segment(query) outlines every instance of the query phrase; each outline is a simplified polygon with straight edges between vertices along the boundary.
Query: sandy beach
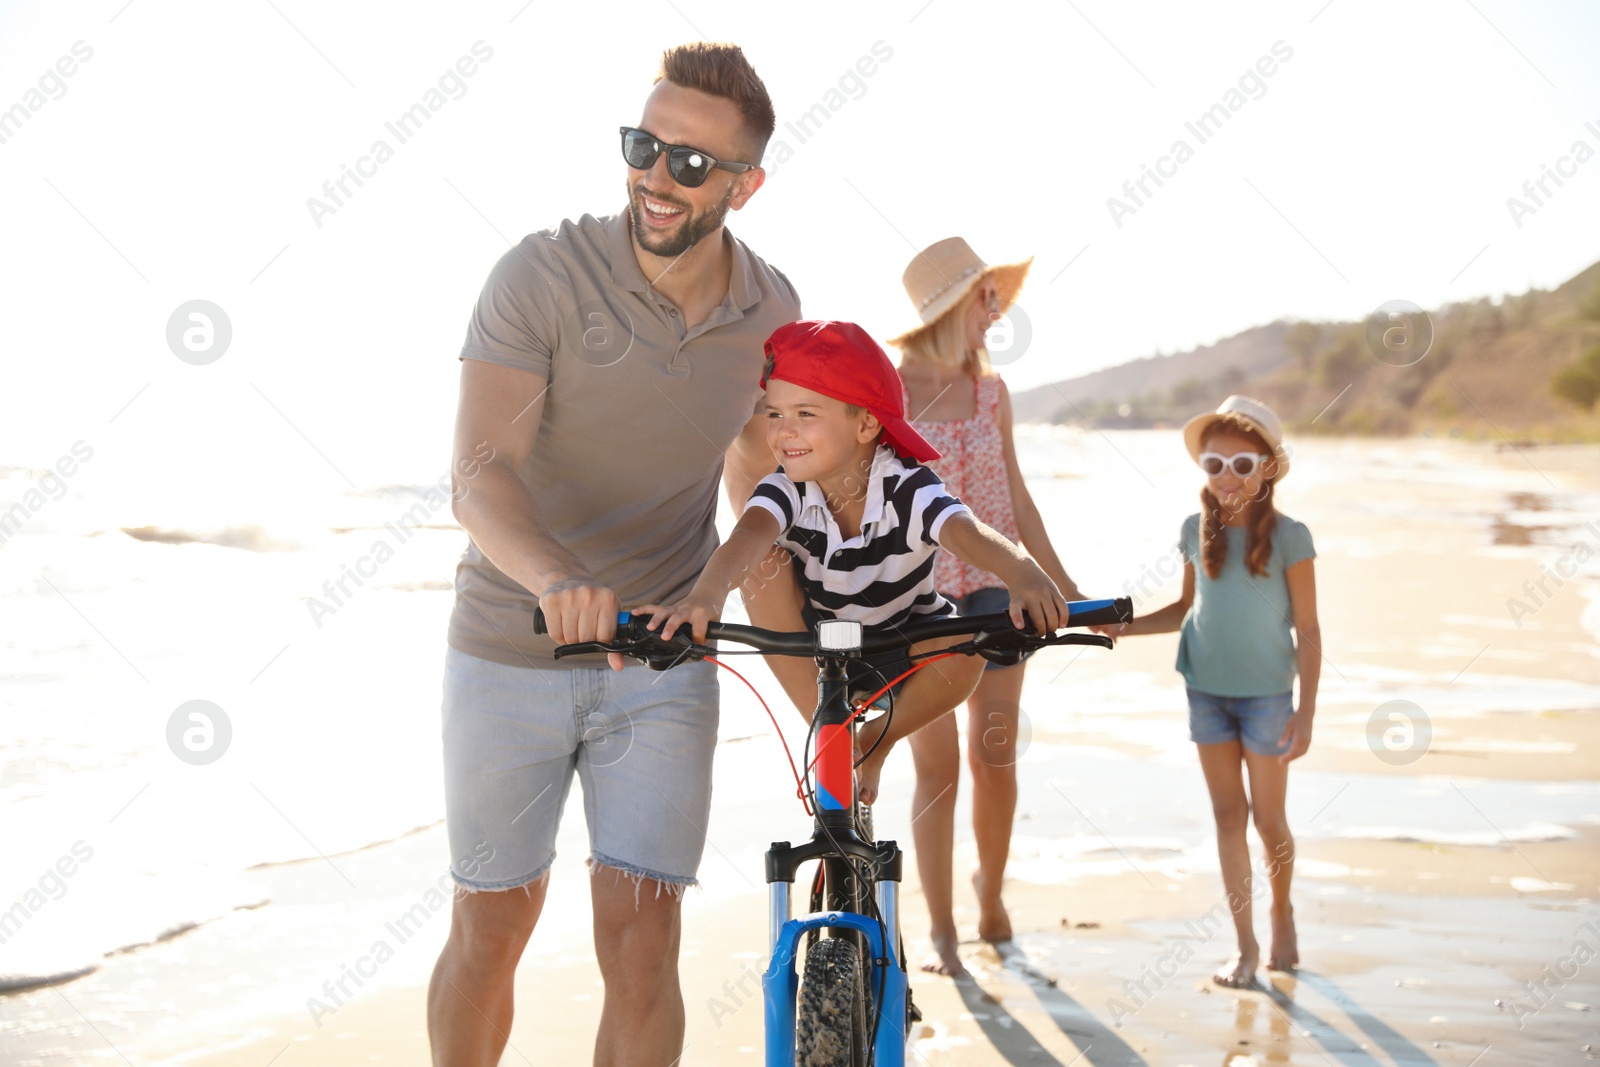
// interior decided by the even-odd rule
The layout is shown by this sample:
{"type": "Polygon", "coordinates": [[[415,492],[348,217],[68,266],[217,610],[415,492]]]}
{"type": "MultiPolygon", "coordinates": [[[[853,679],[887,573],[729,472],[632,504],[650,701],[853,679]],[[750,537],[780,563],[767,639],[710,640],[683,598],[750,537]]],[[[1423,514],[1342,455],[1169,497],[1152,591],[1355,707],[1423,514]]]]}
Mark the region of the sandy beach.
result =
{"type": "MultiPolygon", "coordinates": [[[[1314,530],[1326,661],[1313,747],[1290,776],[1289,819],[1299,841],[1296,893],[1303,970],[1236,993],[1206,981],[1232,950],[1231,929],[1214,921],[1222,894],[1206,793],[1187,733],[1173,635],[1125,640],[1114,650],[1046,650],[1030,668],[1023,706],[1031,732],[1019,766],[1021,794],[1007,894],[1018,938],[1001,953],[975,940],[976,907],[965,882],[975,866],[965,796],[958,814],[956,905],[970,981],[913,975],[914,998],[924,1012],[907,1061],[924,1064],[1263,1065],[1560,1064],[1589,1062],[1600,1047],[1600,754],[1599,555],[1600,451],[1590,447],[1497,450],[1489,445],[1419,439],[1401,442],[1304,440],[1278,505],[1314,530]],[[1384,746],[1389,701],[1420,708],[1428,723],[1405,747],[1384,746]],[[1581,566],[1520,613],[1507,603],[1562,559],[1582,554],[1581,566]]],[[[325,846],[312,801],[290,805],[270,780],[254,777],[321,848],[243,870],[244,898],[178,935],[105,957],[83,978],[0,997],[0,1059],[19,1064],[314,1065],[427,1062],[424,986],[447,927],[444,827],[426,816],[390,841],[342,850],[325,846]]],[[[760,1063],[762,1014],[738,983],[764,964],[765,894],[759,857],[770,840],[806,836],[808,819],[778,782],[783,753],[756,706],[726,683],[714,806],[700,888],[686,897],[682,973],[689,1023],[683,1064],[760,1063]]],[[[1171,432],[1072,437],[1043,430],[1023,440],[1024,460],[1068,565],[1085,589],[1107,594],[1160,565],[1196,488],[1171,432]],[[1099,529],[1072,520],[1090,500],[1122,500],[1127,529],[1099,529]],[[1123,460],[1148,476],[1134,489],[1123,460]]],[[[567,819],[547,911],[518,972],[518,1012],[503,1063],[588,1063],[602,993],[590,951],[582,818],[567,819]]],[[[383,740],[383,751],[436,753],[437,665],[448,592],[396,591],[411,666],[389,712],[413,734],[383,740]]],[[[395,770],[395,757],[346,759],[345,803],[426,812],[437,779],[395,770]]],[[[910,755],[893,753],[877,815],[881,835],[909,843],[910,755]]],[[[913,960],[926,948],[925,911],[910,862],[902,915],[913,960]]],[[[68,934],[74,890],[31,920],[40,937],[68,934]]],[[[1134,589],[1144,610],[1168,602],[1172,581],[1134,589]]],[[[291,699],[299,668],[286,656],[274,700],[291,699]]],[[[155,788],[115,823],[118,828],[158,801],[155,788]]]]}

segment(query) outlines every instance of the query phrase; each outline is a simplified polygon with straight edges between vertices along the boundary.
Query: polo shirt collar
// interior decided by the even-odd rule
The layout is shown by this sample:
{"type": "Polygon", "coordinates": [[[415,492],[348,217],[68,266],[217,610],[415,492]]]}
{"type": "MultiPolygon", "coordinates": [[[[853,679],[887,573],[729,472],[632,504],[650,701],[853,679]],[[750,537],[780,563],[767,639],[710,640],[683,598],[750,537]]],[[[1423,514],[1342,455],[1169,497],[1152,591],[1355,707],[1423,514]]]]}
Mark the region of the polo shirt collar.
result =
{"type": "MultiPolygon", "coordinates": [[[[631,238],[629,209],[625,206],[620,212],[612,216],[605,224],[605,233],[609,248],[612,279],[617,286],[628,291],[647,293],[652,286],[638,265],[631,238]]],[[[753,264],[753,257],[743,242],[735,238],[724,224],[724,239],[730,247],[732,259],[728,297],[732,304],[742,312],[758,302],[760,294],[753,264]]]]}
{"type": "Polygon", "coordinates": [[[625,206],[622,211],[610,218],[605,225],[605,232],[609,248],[612,279],[615,284],[624,290],[643,293],[649,291],[650,285],[639,266],[634,254],[630,232],[630,212],[625,206]]]}
{"type": "Polygon", "coordinates": [[[869,480],[862,518],[863,531],[870,523],[875,527],[884,518],[886,507],[883,487],[887,478],[892,472],[892,467],[899,466],[898,459],[891,448],[880,444],[877,448],[869,474],[869,480]]]}
{"type": "MultiPolygon", "coordinates": [[[[867,537],[867,530],[870,525],[874,532],[887,513],[884,491],[885,480],[896,472],[896,468],[902,466],[892,449],[887,446],[878,445],[869,471],[867,490],[861,522],[863,539],[867,537]]],[[[826,505],[825,495],[819,486],[811,482],[806,482],[802,510],[821,509],[825,523],[833,524],[834,520],[826,505]]]]}
{"type": "Polygon", "coordinates": [[[729,288],[729,297],[735,307],[743,312],[759,301],[759,290],[753,266],[753,257],[743,242],[733,236],[724,224],[724,235],[731,248],[732,260],[729,288]]]}

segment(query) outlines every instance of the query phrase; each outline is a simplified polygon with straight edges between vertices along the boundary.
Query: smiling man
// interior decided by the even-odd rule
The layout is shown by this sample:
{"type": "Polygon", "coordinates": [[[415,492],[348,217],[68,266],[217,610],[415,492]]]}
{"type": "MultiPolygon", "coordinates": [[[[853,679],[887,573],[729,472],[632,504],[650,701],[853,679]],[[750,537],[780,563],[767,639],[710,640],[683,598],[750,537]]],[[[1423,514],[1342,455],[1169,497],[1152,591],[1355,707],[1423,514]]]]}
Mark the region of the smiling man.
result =
{"type": "Polygon", "coordinates": [[[553,660],[555,644],[611,638],[618,608],[674,600],[688,591],[718,542],[714,523],[719,476],[737,497],[774,468],[759,419],[762,344],[775,328],[800,317],[800,302],[788,280],[724,230],[725,217],[747,205],[765,180],[758,163],[774,126],[774,110],[762,83],[737,46],[699,43],[669,50],[637,125],[620,130],[629,205],[621,215],[581,218],[525,238],[496,264],[475,307],[464,346],[453,470],[476,473],[456,491],[454,514],[471,537],[458,569],[446,660],[443,717],[447,825],[457,892],[450,933],[430,984],[428,1013],[435,1064],[497,1064],[513,1019],[513,974],[545,901],[558,823],[575,773],[581,780],[589,837],[595,949],[606,990],[594,1063],[669,1066],[681,1056],[685,1017],[677,972],[682,891],[694,883],[705,843],[719,708],[714,665],[688,663],[664,674],[591,656],[553,660]],[[534,607],[545,611],[550,636],[534,634],[534,607]]]}

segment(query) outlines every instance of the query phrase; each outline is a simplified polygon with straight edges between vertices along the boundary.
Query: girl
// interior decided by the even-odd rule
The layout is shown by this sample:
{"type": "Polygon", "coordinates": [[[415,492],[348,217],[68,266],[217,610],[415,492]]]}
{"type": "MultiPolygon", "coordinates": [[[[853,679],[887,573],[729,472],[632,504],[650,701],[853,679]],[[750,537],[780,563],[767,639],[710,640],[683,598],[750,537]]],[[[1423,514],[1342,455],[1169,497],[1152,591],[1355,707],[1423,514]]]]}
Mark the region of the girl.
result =
{"type": "MultiPolygon", "coordinates": [[[[980,520],[1021,544],[1069,600],[1083,598],[1058,558],[1020,472],[1013,442],[1011,404],[1005,387],[990,365],[985,337],[992,324],[1013,302],[1032,261],[989,267],[962,238],[940,241],[917,255],[904,273],[903,282],[922,324],[890,341],[902,350],[900,369],[911,423],[944,457],[930,465],[980,520]]],[[[978,936],[994,944],[1012,938],[1012,927],[1001,894],[1016,804],[1019,714],[1024,665],[1003,668],[990,663],[968,702],[968,759],[973,781],[973,823],[980,866],[971,879],[980,905],[978,936]]],[[[952,904],[954,815],[960,763],[956,718],[949,714],[910,737],[917,777],[912,811],[916,858],[930,914],[933,951],[922,964],[924,971],[957,976],[967,973],[959,958],[952,904]]],[[[1005,611],[1010,596],[997,577],[941,551],[935,561],[934,584],[965,615],[1005,611]]]]}
{"type": "Polygon", "coordinates": [[[1186,562],[1180,600],[1126,625],[1095,628],[1114,636],[1181,631],[1176,668],[1184,675],[1188,695],[1191,739],[1196,743],[1214,811],[1221,872],[1237,935],[1238,953],[1212,976],[1218,984],[1235,988],[1253,985],[1260,955],[1252,918],[1252,875],[1246,829],[1253,803],[1254,822],[1267,854],[1264,865],[1272,891],[1269,970],[1293,970],[1299,959],[1290,894],[1295,848],[1284,814],[1288,764],[1306,753],[1310,743],[1321,661],[1311,535],[1306,526],[1274,509],[1274,487],[1290,470],[1278,417],[1260,402],[1235,394],[1213,413],[1192,418],[1184,427],[1185,445],[1206,476],[1201,512],[1184,520],[1179,543],[1186,562]],[[1299,704],[1292,703],[1292,681],[1299,672],[1299,704]]]}

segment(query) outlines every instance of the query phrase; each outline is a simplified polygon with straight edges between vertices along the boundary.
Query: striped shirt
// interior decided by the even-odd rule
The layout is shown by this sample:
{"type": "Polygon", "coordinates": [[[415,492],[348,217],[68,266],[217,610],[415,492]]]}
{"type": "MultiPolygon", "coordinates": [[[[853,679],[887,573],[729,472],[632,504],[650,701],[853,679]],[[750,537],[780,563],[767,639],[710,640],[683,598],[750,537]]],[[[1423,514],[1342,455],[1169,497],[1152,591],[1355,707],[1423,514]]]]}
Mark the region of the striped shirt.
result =
{"type": "Polygon", "coordinates": [[[915,464],[907,466],[889,447],[879,445],[870,470],[859,536],[844,539],[819,485],[793,482],[781,470],[760,481],[748,504],[773,513],[782,528],[776,542],[792,552],[800,566],[800,584],[809,602],[821,617],[855,620],[870,626],[897,625],[913,617],[938,617],[953,612],[953,605],[936,591],[931,577],[941,529],[952,514],[972,514],[967,506],[951,495],[931,468],[915,464]]]}

